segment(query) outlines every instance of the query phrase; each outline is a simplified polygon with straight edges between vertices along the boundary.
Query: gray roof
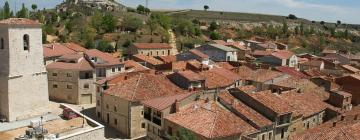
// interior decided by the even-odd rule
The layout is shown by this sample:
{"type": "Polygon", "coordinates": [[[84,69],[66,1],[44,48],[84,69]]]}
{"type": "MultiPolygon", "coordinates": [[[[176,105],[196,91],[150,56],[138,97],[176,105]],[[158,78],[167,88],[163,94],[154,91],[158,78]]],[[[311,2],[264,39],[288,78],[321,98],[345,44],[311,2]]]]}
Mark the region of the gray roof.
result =
{"type": "Polygon", "coordinates": [[[219,49],[227,52],[236,52],[237,50],[233,48],[223,45],[219,44],[208,44],[208,45],[219,49]]]}

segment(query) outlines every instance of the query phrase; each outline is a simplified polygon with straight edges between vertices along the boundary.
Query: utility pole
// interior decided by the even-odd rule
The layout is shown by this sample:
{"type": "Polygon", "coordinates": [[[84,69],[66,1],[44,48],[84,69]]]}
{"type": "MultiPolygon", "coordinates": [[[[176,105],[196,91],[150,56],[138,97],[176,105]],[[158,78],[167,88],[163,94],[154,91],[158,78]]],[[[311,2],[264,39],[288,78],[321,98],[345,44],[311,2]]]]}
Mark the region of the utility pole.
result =
{"type": "Polygon", "coordinates": [[[146,8],[148,8],[148,0],[146,0],[146,8]]]}

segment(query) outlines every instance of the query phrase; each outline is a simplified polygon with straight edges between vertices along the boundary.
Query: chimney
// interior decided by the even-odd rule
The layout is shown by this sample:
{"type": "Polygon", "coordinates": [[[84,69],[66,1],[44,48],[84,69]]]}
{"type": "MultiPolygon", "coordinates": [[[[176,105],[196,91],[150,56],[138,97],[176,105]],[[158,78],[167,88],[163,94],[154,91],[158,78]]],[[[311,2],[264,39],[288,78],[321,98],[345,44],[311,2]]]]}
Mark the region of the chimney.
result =
{"type": "Polygon", "coordinates": [[[356,114],[354,118],[354,120],[358,120],[358,118],[359,114],[356,114]]]}
{"type": "Polygon", "coordinates": [[[205,103],[208,103],[209,102],[209,98],[208,97],[205,99],[205,103]]]}
{"type": "Polygon", "coordinates": [[[180,111],[180,103],[176,98],[175,103],[175,111],[178,112],[180,111]]]}
{"type": "Polygon", "coordinates": [[[344,121],[345,120],[345,116],[343,115],[341,115],[341,121],[344,121]]]}
{"type": "Polygon", "coordinates": [[[337,121],[334,121],[333,123],[333,127],[336,127],[337,121]]]}
{"type": "Polygon", "coordinates": [[[124,80],[127,80],[128,79],[128,75],[125,75],[124,80]]]}

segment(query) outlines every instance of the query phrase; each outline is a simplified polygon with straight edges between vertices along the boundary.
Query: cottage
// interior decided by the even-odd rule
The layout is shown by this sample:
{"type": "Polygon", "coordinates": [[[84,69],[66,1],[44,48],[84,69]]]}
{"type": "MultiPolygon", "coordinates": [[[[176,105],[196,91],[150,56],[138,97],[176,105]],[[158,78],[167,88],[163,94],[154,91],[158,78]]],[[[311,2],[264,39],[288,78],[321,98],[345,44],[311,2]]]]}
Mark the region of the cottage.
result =
{"type": "Polygon", "coordinates": [[[355,105],[355,106],[360,104],[360,76],[358,75],[352,74],[354,75],[350,75],[341,77],[335,79],[336,83],[342,86],[342,90],[350,93],[351,95],[352,93],[352,104],[355,105]]]}
{"type": "Polygon", "coordinates": [[[293,53],[289,51],[281,50],[273,52],[271,55],[270,55],[259,58],[259,59],[261,62],[275,66],[284,66],[293,67],[297,68],[298,66],[298,60],[297,56],[293,53]]]}
{"type": "Polygon", "coordinates": [[[205,77],[204,77],[199,74],[192,71],[186,70],[188,71],[183,71],[175,72],[175,73],[170,75],[169,77],[173,83],[177,84],[180,87],[187,90],[191,90],[204,89],[205,85],[205,77]]]}
{"type": "Polygon", "coordinates": [[[196,49],[209,56],[210,59],[217,62],[226,61],[237,61],[237,50],[230,47],[218,44],[206,44],[201,46],[196,48],[196,49]]]}
{"type": "Polygon", "coordinates": [[[129,47],[129,52],[131,55],[135,55],[140,54],[150,56],[161,56],[172,55],[172,47],[170,45],[163,43],[135,43],[129,47]]]}
{"type": "Polygon", "coordinates": [[[95,68],[96,76],[97,80],[117,74],[123,72],[124,68],[124,64],[117,58],[114,57],[110,54],[102,52],[96,49],[90,49],[92,50],[87,50],[83,53],[86,54],[91,61],[95,68]]]}

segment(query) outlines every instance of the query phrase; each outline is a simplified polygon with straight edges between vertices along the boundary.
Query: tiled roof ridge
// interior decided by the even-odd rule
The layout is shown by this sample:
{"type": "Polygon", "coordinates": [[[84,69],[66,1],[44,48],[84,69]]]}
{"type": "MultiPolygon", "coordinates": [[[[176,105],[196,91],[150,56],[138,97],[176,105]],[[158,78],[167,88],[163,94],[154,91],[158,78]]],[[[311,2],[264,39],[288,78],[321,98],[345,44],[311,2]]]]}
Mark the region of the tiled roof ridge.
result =
{"type": "MultiPolygon", "coordinates": [[[[215,126],[217,122],[217,120],[216,122],[218,115],[219,117],[219,111],[215,110],[212,112],[216,113],[214,119],[213,123],[211,128],[209,137],[212,138],[213,136],[213,132],[215,128],[215,126]]],[[[209,111],[211,111],[210,109],[209,111]]]]}
{"type": "Polygon", "coordinates": [[[136,95],[136,91],[137,89],[143,74],[141,73],[140,72],[137,82],[133,91],[133,95],[131,99],[131,100],[135,100],[134,99],[136,95]]]}

